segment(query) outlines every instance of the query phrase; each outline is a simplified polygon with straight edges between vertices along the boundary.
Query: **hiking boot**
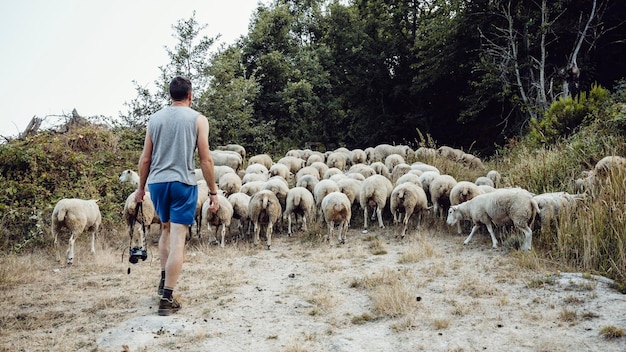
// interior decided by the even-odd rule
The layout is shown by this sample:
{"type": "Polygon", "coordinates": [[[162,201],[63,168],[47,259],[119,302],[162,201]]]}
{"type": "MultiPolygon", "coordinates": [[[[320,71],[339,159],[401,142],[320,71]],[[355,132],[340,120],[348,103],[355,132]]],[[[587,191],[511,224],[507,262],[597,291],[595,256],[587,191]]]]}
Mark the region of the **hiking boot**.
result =
{"type": "Polygon", "coordinates": [[[161,296],[159,304],[158,315],[163,316],[167,316],[177,312],[181,307],[180,303],[175,299],[173,297],[169,299],[161,296]]]}
{"type": "Polygon", "coordinates": [[[164,279],[161,279],[159,283],[157,293],[159,297],[163,297],[164,291],[164,279]]]}

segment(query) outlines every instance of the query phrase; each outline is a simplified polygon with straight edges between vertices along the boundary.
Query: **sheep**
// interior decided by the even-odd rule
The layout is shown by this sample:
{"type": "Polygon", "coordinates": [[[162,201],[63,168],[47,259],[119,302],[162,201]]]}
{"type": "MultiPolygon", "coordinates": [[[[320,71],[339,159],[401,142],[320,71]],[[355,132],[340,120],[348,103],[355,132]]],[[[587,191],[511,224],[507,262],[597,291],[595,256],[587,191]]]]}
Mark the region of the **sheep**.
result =
{"type": "Polygon", "coordinates": [[[463,153],[459,159],[458,161],[465,167],[470,169],[479,170],[485,170],[485,167],[480,158],[468,153],[463,153]]]}
{"type": "Polygon", "coordinates": [[[119,182],[126,182],[130,183],[133,187],[137,188],[138,187],[140,182],[140,178],[137,172],[134,171],[129,169],[125,169],[121,174],[119,178],[119,182]]]}
{"type": "Polygon", "coordinates": [[[370,165],[362,164],[354,164],[354,165],[350,167],[347,173],[349,175],[355,173],[356,173],[360,174],[366,178],[375,174],[376,174],[376,172],[370,165]]]}
{"type": "MultiPolygon", "coordinates": [[[[252,173],[248,173],[243,176],[241,180],[242,184],[243,185],[249,182],[255,181],[259,181],[264,182],[268,180],[269,176],[269,174],[265,175],[266,174],[252,173]]],[[[254,164],[257,165],[261,165],[259,164],[254,164]]]]}
{"type": "Polygon", "coordinates": [[[408,173],[404,175],[403,175],[397,179],[396,183],[395,181],[395,186],[399,185],[403,183],[408,182],[412,183],[422,188],[422,185],[420,181],[419,176],[413,173],[408,173]]]}
{"type": "Polygon", "coordinates": [[[269,177],[269,168],[265,167],[265,165],[256,163],[257,164],[249,164],[245,170],[245,174],[261,174],[266,176],[269,177]]]}
{"type": "Polygon", "coordinates": [[[280,164],[286,165],[289,169],[290,172],[295,175],[301,168],[305,166],[305,162],[303,159],[291,156],[286,156],[280,159],[279,159],[277,163],[280,164]]]}
{"type": "Polygon", "coordinates": [[[338,181],[343,179],[347,179],[348,177],[346,174],[342,173],[336,173],[331,175],[328,179],[332,180],[333,181],[338,182],[338,181]]]}
{"type": "Polygon", "coordinates": [[[262,190],[258,192],[251,198],[248,209],[248,213],[253,224],[254,228],[254,235],[253,242],[255,246],[258,244],[260,236],[261,227],[266,227],[266,241],[267,249],[269,250],[271,246],[271,238],[274,224],[279,220],[282,214],[281,206],[277,197],[271,190],[262,190]]]}
{"type": "Polygon", "coordinates": [[[275,163],[277,164],[273,164],[269,169],[269,172],[270,176],[280,176],[284,178],[285,180],[289,179],[290,171],[290,167],[282,163],[275,163]]]}
{"type": "Polygon", "coordinates": [[[428,201],[428,204],[431,205],[432,201],[430,193],[430,185],[431,183],[434,179],[435,178],[440,175],[438,172],[432,171],[425,171],[419,177],[419,181],[421,182],[422,186],[422,187],[426,193],[428,201]]]}
{"type": "Polygon", "coordinates": [[[371,163],[376,161],[378,161],[374,159],[376,158],[375,152],[373,147],[368,147],[364,149],[364,151],[366,155],[366,163],[372,164],[371,163]]]}
{"type": "Polygon", "coordinates": [[[312,166],[312,164],[316,162],[325,163],[325,159],[323,155],[317,154],[313,154],[309,156],[306,161],[306,166],[312,166]]]}
{"type": "Polygon", "coordinates": [[[359,173],[349,173],[345,175],[347,178],[351,178],[360,181],[364,181],[366,177],[359,173]]]}
{"type": "Polygon", "coordinates": [[[66,254],[68,266],[73,263],[75,242],[76,238],[85,231],[91,232],[91,253],[95,255],[95,235],[99,230],[101,223],[101,215],[100,210],[97,204],[98,200],[87,200],[75,198],[65,198],[58,201],[54,208],[51,219],[51,231],[56,251],[56,257],[58,262],[60,259],[58,248],[58,235],[62,228],[67,228],[70,233],[69,246],[66,254]]]}
{"type": "Polygon", "coordinates": [[[437,150],[433,148],[425,147],[419,147],[414,153],[416,158],[422,160],[434,160],[437,154],[437,150]]]}
{"type": "Polygon", "coordinates": [[[407,156],[407,151],[408,147],[404,146],[394,146],[387,144],[381,144],[374,147],[373,154],[373,161],[384,161],[389,155],[393,154],[397,154],[403,157],[403,158],[407,156]]]}
{"type": "Polygon", "coordinates": [[[395,225],[399,224],[401,216],[399,214],[404,213],[403,225],[403,229],[400,236],[402,239],[405,237],[411,215],[415,212],[420,218],[423,211],[428,207],[426,195],[423,189],[415,184],[408,182],[397,185],[393,190],[390,197],[390,209],[393,216],[395,225]]]}
{"type": "Polygon", "coordinates": [[[496,188],[500,186],[501,176],[501,174],[496,170],[490,170],[485,176],[492,180],[494,185],[493,187],[496,188]]]}
{"type": "Polygon", "coordinates": [[[332,176],[337,175],[343,175],[344,173],[341,169],[333,167],[326,170],[326,171],[323,176],[323,179],[330,179],[332,176]]]}
{"type": "Polygon", "coordinates": [[[259,154],[251,157],[248,161],[248,165],[255,164],[259,164],[263,165],[269,170],[273,163],[271,156],[267,154],[259,154]]]}
{"type": "Polygon", "coordinates": [[[367,211],[370,206],[374,208],[378,219],[379,227],[384,228],[382,217],[382,212],[393,189],[391,182],[389,179],[381,175],[374,175],[365,179],[362,183],[359,192],[359,202],[362,209],[364,209],[364,232],[367,232],[367,211]]]}
{"type": "Polygon", "coordinates": [[[225,239],[226,229],[230,227],[234,212],[233,206],[225,196],[217,194],[219,207],[216,213],[210,210],[211,201],[208,199],[202,204],[202,213],[206,223],[208,231],[213,234],[217,239],[218,229],[221,225],[221,240],[220,245],[223,249],[225,245],[225,239]],[[213,227],[215,231],[212,231],[213,227]]]}
{"type": "Polygon", "coordinates": [[[463,151],[458,149],[446,146],[441,147],[436,150],[438,154],[443,157],[456,162],[456,161],[460,160],[462,156],[464,153],[463,151]]]}
{"type": "Polygon", "coordinates": [[[430,197],[433,205],[433,211],[436,216],[443,216],[447,211],[450,205],[450,193],[452,189],[458,182],[451,176],[445,174],[436,176],[431,182],[429,186],[430,197]]]}
{"type": "MultiPolygon", "coordinates": [[[[224,165],[214,165],[214,178],[217,182],[223,175],[228,173],[237,174],[237,172],[232,167],[224,165]]],[[[200,181],[204,181],[204,177],[203,177],[198,180],[200,181]]]]}
{"type": "Polygon", "coordinates": [[[419,170],[423,172],[430,171],[437,172],[435,173],[441,174],[440,170],[434,166],[420,162],[416,162],[416,163],[411,164],[411,168],[415,170],[419,170]]]}
{"type": "Polygon", "coordinates": [[[240,192],[248,195],[251,196],[258,192],[267,181],[251,181],[242,185],[241,189],[240,187],[240,192]]]}
{"type": "MultiPolygon", "coordinates": [[[[233,214],[232,218],[238,220],[237,227],[239,231],[240,238],[244,238],[244,224],[250,220],[248,212],[248,206],[251,198],[252,197],[244,193],[239,192],[229,195],[228,199],[233,209],[233,214]]],[[[248,234],[251,227],[248,225],[248,234]]]]}
{"type": "Polygon", "coordinates": [[[228,145],[218,146],[217,150],[232,151],[237,153],[243,158],[241,159],[245,161],[246,157],[246,149],[242,146],[238,144],[226,144],[228,145]]]}
{"type": "Polygon", "coordinates": [[[351,204],[347,196],[340,192],[331,192],[324,197],[322,201],[321,206],[325,221],[328,227],[328,232],[327,239],[330,243],[335,228],[335,224],[338,224],[337,237],[339,244],[345,244],[345,241],[351,218],[351,204]]]}
{"type": "Polygon", "coordinates": [[[474,184],[479,186],[482,185],[486,185],[495,188],[495,184],[491,178],[484,176],[479,176],[474,182],[474,184]]]}
{"type": "Polygon", "coordinates": [[[351,163],[349,154],[347,154],[343,152],[332,152],[334,153],[329,154],[326,160],[326,165],[330,168],[336,168],[342,171],[345,170],[350,160],[351,163]]]}
{"type": "Polygon", "coordinates": [[[316,208],[319,212],[320,218],[322,214],[321,207],[321,203],[324,197],[328,194],[334,192],[338,192],[339,188],[336,182],[328,179],[321,180],[315,185],[313,194],[314,196],[316,208]]]}
{"type": "Polygon", "coordinates": [[[299,187],[303,187],[310,191],[312,194],[314,191],[315,186],[320,180],[312,175],[305,175],[298,179],[295,186],[299,187]]]}
{"type": "Polygon", "coordinates": [[[298,171],[295,176],[296,182],[302,177],[305,175],[311,175],[315,177],[319,180],[321,176],[318,169],[314,167],[310,166],[305,166],[298,171]]]}
{"type": "Polygon", "coordinates": [[[492,187],[488,185],[478,185],[478,187],[484,192],[482,193],[487,193],[495,191],[497,189],[494,187],[492,187]]]}
{"type": "Polygon", "coordinates": [[[329,168],[324,162],[315,162],[310,165],[310,166],[315,168],[318,170],[320,177],[319,179],[323,178],[324,175],[329,168]]]}
{"type": "Polygon", "coordinates": [[[381,175],[387,178],[387,179],[391,179],[390,171],[389,170],[384,163],[380,162],[373,162],[370,166],[373,168],[376,173],[376,174],[381,175]]]}
{"type": "Polygon", "coordinates": [[[149,233],[150,226],[153,224],[161,224],[160,220],[157,214],[149,192],[146,192],[143,198],[141,212],[137,213],[137,204],[135,201],[135,192],[132,192],[127,198],[124,205],[123,213],[123,217],[128,227],[128,231],[131,242],[131,247],[136,247],[145,248],[146,242],[146,238],[149,233]],[[142,225],[141,231],[136,231],[139,233],[139,237],[134,241],[134,233],[137,226],[137,221],[139,221],[142,225]]]}
{"type": "Polygon", "coordinates": [[[218,185],[219,189],[223,191],[226,198],[231,194],[239,192],[242,186],[242,180],[237,174],[233,173],[226,173],[221,176],[218,180],[218,185]]]}
{"type": "Polygon", "coordinates": [[[294,187],[287,192],[286,207],[283,217],[287,217],[288,221],[288,235],[291,236],[292,232],[292,223],[291,218],[292,212],[296,217],[296,222],[299,215],[301,217],[302,231],[307,231],[307,218],[309,222],[314,214],[315,206],[315,201],[312,193],[307,189],[303,187],[294,187]]]}
{"type": "Polygon", "coordinates": [[[350,154],[352,165],[361,163],[365,163],[367,159],[367,156],[364,150],[356,148],[351,151],[350,154]]]}
{"type": "Polygon", "coordinates": [[[472,237],[478,229],[480,224],[484,224],[487,228],[490,234],[492,241],[492,247],[497,249],[498,245],[493,226],[496,225],[504,225],[512,222],[515,227],[523,232],[525,236],[522,250],[527,251],[531,250],[532,240],[532,231],[531,227],[539,210],[537,203],[529,193],[511,189],[499,189],[495,191],[479,195],[468,201],[457,205],[451,206],[448,211],[447,224],[454,225],[463,220],[471,220],[473,224],[472,230],[464,242],[465,246],[470,242],[472,237]]]}
{"type": "Polygon", "coordinates": [[[391,179],[392,184],[396,184],[397,180],[402,176],[411,171],[411,166],[405,163],[401,163],[396,165],[392,168],[390,179],[391,179]]]}
{"type": "Polygon", "coordinates": [[[211,155],[213,162],[215,166],[228,166],[232,168],[235,172],[239,170],[243,165],[243,159],[239,153],[230,151],[220,150],[212,150],[211,155]]]}
{"type": "Polygon", "coordinates": [[[619,156],[606,156],[597,162],[594,168],[594,177],[603,179],[618,173],[623,174],[626,170],[626,158],[619,156]]]}
{"type": "Polygon", "coordinates": [[[286,200],[289,189],[288,183],[281,177],[272,177],[262,185],[261,190],[269,190],[273,192],[276,196],[281,206],[281,210],[284,211],[286,206],[286,200]]]}
{"type": "Polygon", "coordinates": [[[392,171],[395,167],[397,165],[402,164],[406,164],[404,159],[401,155],[397,154],[390,154],[384,159],[384,163],[388,170],[392,171]]]}
{"type": "Polygon", "coordinates": [[[540,227],[546,227],[553,219],[557,219],[563,211],[570,211],[574,209],[578,200],[582,199],[585,195],[575,195],[565,192],[552,192],[535,195],[533,198],[537,203],[539,211],[538,218],[539,216],[539,223],[540,227]]]}
{"type": "Polygon", "coordinates": [[[362,181],[354,180],[356,179],[346,177],[346,178],[336,181],[338,187],[340,192],[346,194],[352,205],[359,200],[359,193],[362,181]]]}
{"type": "MultiPolygon", "coordinates": [[[[467,181],[459,181],[451,190],[449,195],[450,205],[457,205],[465,202],[471,199],[480,194],[486,193],[484,190],[474,183],[467,181]]],[[[461,220],[457,224],[457,230],[458,234],[462,234],[461,220]]]]}

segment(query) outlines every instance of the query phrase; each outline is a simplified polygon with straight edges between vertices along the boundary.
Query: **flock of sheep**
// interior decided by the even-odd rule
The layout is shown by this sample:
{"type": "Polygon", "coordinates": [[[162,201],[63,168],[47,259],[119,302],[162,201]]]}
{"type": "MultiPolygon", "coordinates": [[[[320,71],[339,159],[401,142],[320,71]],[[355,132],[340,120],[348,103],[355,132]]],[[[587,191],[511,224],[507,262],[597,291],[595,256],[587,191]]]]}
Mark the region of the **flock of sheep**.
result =
{"type": "MultiPolygon", "coordinates": [[[[253,230],[253,243],[257,245],[263,232],[267,248],[271,247],[273,230],[282,231],[286,226],[288,235],[292,235],[296,224],[304,231],[314,222],[326,222],[328,242],[336,238],[339,244],[345,243],[353,211],[363,211],[363,233],[367,232],[369,220],[384,229],[383,212],[390,211],[400,237],[405,238],[412,216],[421,219],[426,213],[444,219],[461,234],[464,222],[471,224],[472,228],[464,243],[468,243],[479,228],[485,226],[490,234],[494,249],[498,245],[493,226],[512,225],[524,234],[523,250],[531,250],[533,228],[545,226],[562,211],[573,208],[582,195],[557,192],[537,195],[520,188],[503,187],[500,172],[492,170],[473,181],[457,180],[450,175],[442,174],[435,166],[419,161],[408,164],[406,160],[432,160],[437,157],[444,157],[476,170],[487,171],[478,157],[450,147],[412,149],[407,146],[395,146],[384,144],[362,150],[341,148],[324,153],[310,150],[291,150],[276,162],[267,154],[254,155],[246,161],[245,147],[231,143],[212,151],[215,168],[215,178],[220,189],[219,200],[220,207],[217,213],[208,212],[208,188],[199,168],[195,170],[198,181],[199,193],[196,210],[196,234],[199,238],[203,227],[224,247],[227,234],[238,239],[247,238],[253,230]],[[231,231],[232,220],[237,220],[235,228],[231,231]]],[[[71,265],[74,255],[74,241],[84,230],[92,233],[91,251],[94,252],[94,237],[101,223],[100,213],[95,200],[63,199],[56,205],[52,217],[52,232],[56,246],[58,232],[63,227],[68,228],[71,235],[66,261],[71,265]]],[[[147,191],[139,213],[133,194],[129,195],[124,206],[124,218],[127,224],[132,246],[144,247],[149,225],[160,223],[147,191]]],[[[614,167],[626,168],[626,159],[614,155],[603,159],[576,184],[583,188],[589,188],[614,167]]],[[[130,182],[137,187],[139,178],[136,172],[126,169],[119,177],[119,182],[130,182]]],[[[188,240],[193,235],[190,226],[188,240]]]]}

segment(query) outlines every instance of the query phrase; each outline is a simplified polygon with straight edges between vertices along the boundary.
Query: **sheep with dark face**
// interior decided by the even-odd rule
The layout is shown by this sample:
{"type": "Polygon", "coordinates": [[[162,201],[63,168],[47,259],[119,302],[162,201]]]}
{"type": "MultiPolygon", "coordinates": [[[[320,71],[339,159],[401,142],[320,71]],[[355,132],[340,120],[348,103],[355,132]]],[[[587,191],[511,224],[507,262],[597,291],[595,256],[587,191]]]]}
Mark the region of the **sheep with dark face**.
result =
{"type": "Polygon", "coordinates": [[[271,190],[262,190],[258,192],[251,198],[248,209],[248,213],[253,224],[254,228],[254,233],[253,242],[255,246],[258,244],[260,237],[260,232],[262,228],[265,228],[265,232],[267,248],[269,250],[271,246],[271,239],[274,225],[280,218],[282,214],[281,206],[277,197],[271,190]]]}
{"type": "Polygon", "coordinates": [[[408,182],[397,185],[392,192],[390,198],[390,209],[394,218],[394,223],[397,227],[402,219],[403,228],[401,232],[401,238],[405,237],[410,218],[415,213],[420,219],[423,211],[428,208],[426,195],[423,189],[415,184],[413,183],[408,182]],[[404,213],[404,219],[401,218],[404,213]]]}
{"type": "Polygon", "coordinates": [[[69,246],[66,252],[67,264],[73,264],[75,241],[79,235],[86,231],[91,232],[91,253],[95,254],[95,236],[99,229],[101,224],[101,214],[96,200],[88,200],[73,198],[66,198],[58,201],[54,208],[52,215],[52,224],[51,231],[56,251],[57,260],[60,260],[58,249],[58,235],[62,228],[68,229],[70,233],[69,246]]]}
{"type": "Polygon", "coordinates": [[[529,192],[513,189],[497,189],[496,191],[479,195],[468,201],[460,204],[451,206],[448,212],[447,223],[450,225],[455,225],[462,220],[472,220],[473,226],[469,235],[463,243],[468,244],[475,233],[482,224],[486,226],[490,234],[492,241],[492,247],[497,248],[497,241],[493,227],[512,223],[515,227],[523,232],[525,236],[522,250],[526,251],[531,249],[532,241],[532,225],[539,210],[537,203],[529,192]]]}

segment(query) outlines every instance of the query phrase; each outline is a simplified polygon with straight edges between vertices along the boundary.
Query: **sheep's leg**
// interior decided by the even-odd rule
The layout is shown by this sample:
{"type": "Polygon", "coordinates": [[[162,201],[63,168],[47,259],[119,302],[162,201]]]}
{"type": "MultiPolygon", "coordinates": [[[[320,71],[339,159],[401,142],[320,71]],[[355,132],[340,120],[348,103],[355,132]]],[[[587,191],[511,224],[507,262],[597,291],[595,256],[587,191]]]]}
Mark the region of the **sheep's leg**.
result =
{"type": "Polygon", "coordinates": [[[96,230],[94,230],[91,235],[91,246],[90,250],[92,254],[95,254],[95,240],[96,230]]]}
{"type": "Polygon", "coordinates": [[[56,261],[60,261],[60,255],[58,245],[58,229],[55,229],[55,225],[53,224],[52,230],[53,240],[55,251],[55,255],[56,261]]]}
{"type": "Polygon", "coordinates": [[[73,263],[74,251],[75,240],[76,238],[75,234],[72,231],[69,241],[69,246],[67,252],[66,251],[67,257],[67,264],[71,264],[73,263]]]}
{"type": "Polygon", "coordinates": [[[372,211],[371,221],[375,221],[376,219],[376,215],[379,209],[378,205],[377,204],[374,208],[373,213],[372,211]]]}
{"type": "Polygon", "coordinates": [[[221,235],[221,248],[224,248],[225,246],[225,231],[226,229],[225,224],[222,224],[221,235]]]}
{"type": "Polygon", "coordinates": [[[407,230],[410,217],[411,214],[408,212],[406,212],[405,215],[403,223],[403,229],[401,235],[401,239],[404,239],[407,230]]]}
{"type": "Polygon", "coordinates": [[[476,231],[478,230],[479,226],[478,224],[474,224],[474,225],[471,230],[470,233],[466,239],[465,238],[464,245],[467,245],[471,240],[476,231]]]}
{"type": "Polygon", "coordinates": [[[367,221],[368,217],[367,210],[368,206],[366,205],[364,208],[364,229],[367,229],[368,226],[367,221]]]}
{"type": "Polygon", "coordinates": [[[330,220],[332,221],[328,222],[328,232],[326,240],[327,238],[328,243],[330,243],[332,236],[333,238],[334,226],[334,221],[330,220]]]}
{"type": "Polygon", "coordinates": [[[524,232],[525,238],[524,243],[521,250],[528,251],[531,249],[532,235],[532,230],[530,229],[531,228],[527,226],[521,230],[524,232]]]}
{"type": "Polygon", "coordinates": [[[258,223],[259,222],[254,222],[254,231],[253,244],[256,246],[258,244],[260,237],[260,227],[258,223]]]}
{"type": "Polygon", "coordinates": [[[492,248],[498,248],[497,241],[494,230],[493,229],[493,225],[491,224],[485,224],[490,234],[492,241],[492,248]]]}
{"type": "Polygon", "coordinates": [[[268,224],[267,231],[266,230],[267,244],[267,248],[269,251],[271,244],[271,238],[274,224],[270,221],[268,224]]]}
{"type": "Polygon", "coordinates": [[[288,236],[291,236],[292,232],[292,226],[291,213],[287,215],[288,223],[288,236]]]}
{"type": "Polygon", "coordinates": [[[378,219],[379,225],[379,226],[381,229],[385,227],[384,226],[382,216],[382,210],[378,205],[376,208],[376,214],[378,219]]]}
{"type": "Polygon", "coordinates": [[[339,232],[339,243],[341,244],[345,244],[345,240],[347,236],[348,224],[349,226],[348,221],[344,220],[340,225],[339,232]]]}
{"type": "Polygon", "coordinates": [[[302,223],[302,229],[305,233],[307,230],[307,224],[306,215],[303,215],[301,219],[302,223]]]}

